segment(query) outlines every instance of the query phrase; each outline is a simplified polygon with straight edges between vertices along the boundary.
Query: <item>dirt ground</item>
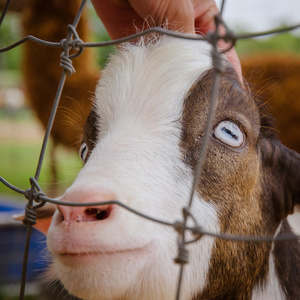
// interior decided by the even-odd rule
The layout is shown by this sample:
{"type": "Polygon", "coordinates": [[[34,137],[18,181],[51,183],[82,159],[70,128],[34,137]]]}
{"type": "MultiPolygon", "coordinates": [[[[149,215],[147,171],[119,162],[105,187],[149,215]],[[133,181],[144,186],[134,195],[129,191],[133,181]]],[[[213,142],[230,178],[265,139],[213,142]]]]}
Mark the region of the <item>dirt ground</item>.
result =
{"type": "Polygon", "coordinates": [[[44,131],[41,125],[37,122],[26,122],[19,123],[6,120],[5,121],[1,121],[0,140],[0,145],[2,140],[3,141],[14,140],[22,141],[26,140],[29,141],[41,141],[43,137],[44,133],[44,131]]]}

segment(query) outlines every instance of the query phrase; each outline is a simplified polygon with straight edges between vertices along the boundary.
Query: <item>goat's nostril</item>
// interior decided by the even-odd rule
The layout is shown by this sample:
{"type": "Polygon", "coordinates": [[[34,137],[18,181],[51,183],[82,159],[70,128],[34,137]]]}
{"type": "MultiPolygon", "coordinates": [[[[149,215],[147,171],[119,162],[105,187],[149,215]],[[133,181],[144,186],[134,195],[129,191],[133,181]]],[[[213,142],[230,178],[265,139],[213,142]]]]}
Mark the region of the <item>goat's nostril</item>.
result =
{"type": "Polygon", "coordinates": [[[89,216],[89,219],[103,220],[109,217],[111,209],[110,207],[109,207],[105,209],[95,208],[87,208],[85,211],[86,215],[89,216]]]}
{"type": "Polygon", "coordinates": [[[107,211],[103,210],[105,211],[101,211],[98,213],[96,215],[97,220],[103,220],[107,218],[108,216],[108,215],[107,211]]]}
{"type": "Polygon", "coordinates": [[[87,210],[86,208],[86,213],[89,215],[95,215],[100,214],[103,210],[95,208],[88,208],[87,210]]]}

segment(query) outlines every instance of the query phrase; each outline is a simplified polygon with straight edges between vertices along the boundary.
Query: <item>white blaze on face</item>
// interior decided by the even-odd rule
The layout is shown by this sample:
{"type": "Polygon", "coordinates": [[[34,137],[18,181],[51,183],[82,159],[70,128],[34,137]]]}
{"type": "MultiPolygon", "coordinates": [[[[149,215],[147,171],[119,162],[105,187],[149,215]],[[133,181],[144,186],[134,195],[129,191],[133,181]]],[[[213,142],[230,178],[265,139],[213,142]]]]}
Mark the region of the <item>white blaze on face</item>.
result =
{"type": "MultiPolygon", "coordinates": [[[[103,72],[96,93],[95,105],[99,120],[99,139],[86,164],[71,187],[67,190],[62,200],[78,202],[93,202],[107,200],[117,200],[152,217],[171,222],[182,219],[182,208],[187,205],[193,178],[192,170],[182,161],[182,153],[180,148],[181,130],[181,120],[184,99],[195,82],[211,65],[208,45],[202,42],[183,41],[164,37],[156,42],[138,46],[128,45],[123,50],[112,57],[107,67],[103,72]],[[102,195],[112,194],[118,199],[107,199],[102,195]]],[[[48,234],[48,247],[54,255],[54,265],[59,277],[68,290],[78,296],[87,299],[174,299],[180,269],[173,261],[177,254],[177,235],[174,229],[148,221],[116,206],[112,211],[111,216],[105,220],[93,222],[61,222],[61,216],[57,212],[48,234]],[[76,253],[81,253],[82,260],[76,258],[76,253]],[[83,257],[82,253],[93,253],[87,257],[83,257]],[[69,252],[75,255],[60,255],[69,252]]],[[[188,299],[205,285],[213,239],[206,237],[190,246],[190,263],[186,266],[183,287],[183,299],[188,299]]],[[[206,230],[218,231],[216,210],[210,205],[198,197],[194,202],[193,213],[199,222],[206,230]]]]}

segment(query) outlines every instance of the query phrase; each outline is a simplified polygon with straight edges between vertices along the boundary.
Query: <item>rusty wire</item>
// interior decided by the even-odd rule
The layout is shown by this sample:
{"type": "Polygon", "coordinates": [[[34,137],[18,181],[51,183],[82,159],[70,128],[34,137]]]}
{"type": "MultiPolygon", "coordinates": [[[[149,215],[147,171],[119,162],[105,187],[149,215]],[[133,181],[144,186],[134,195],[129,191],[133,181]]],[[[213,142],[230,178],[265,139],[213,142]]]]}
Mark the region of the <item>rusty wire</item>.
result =
{"type": "MultiPolygon", "coordinates": [[[[240,242],[264,242],[283,241],[300,239],[300,235],[288,234],[277,236],[238,236],[222,233],[206,232],[199,226],[191,211],[192,204],[196,188],[199,181],[209,141],[209,133],[212,127],[212,121],[217,103],[219,82],[223,71],[222,60],[221,54],[231,49],[237,40],[287,32],[295,29],[300,28],[300,24],[293,26],[263,32],[237,35],[230,31],[224,22],[221,15],[215,16],[216,30],[204,36],[185,34],[157,27],[150,28],[138,33],[125,37],[113,40],[100,42],[88,43],[82,41],[76,32],[76,28],[86,4],[88,0],[82,0],[81,4],[75,17],[73,23],[67,26],[68,32],[67,37],[59,42],[47,41],[37,38],[31,35],[27,36],[8,46],[0,49],[0,53],[10,50],[30,40],[35,43],[49,47],[61,48],[62,50],[60,66],[62,67],[62,72],[46,130],[35,174],[35,176],[30,178],[30,188],[23,190],[14,186],[1,177],[0,180],[4,185],[18,193],[23,194],[28,201],[25,207],[25,218],[23,222],[27,227],[26,240],[24,252],[22,276],[20,290],[20,300],[24,299],[26,279],[26,272],[32,226],[36,223],[36,215],[35,210],[48,202],[50,203],[68,206],[72,206],[117,205],[141,217],[163,225],[173,227],[178,233],[178,255],[174,262],[181,264],[178,283],[176,299],[180,300],[180,293],[183,277],[183,267],[188,261],[188,251],[185,245],[195,242],[205,235],[222,239],[240,242]],[[114,200],[104,202],[80,203],[65,202],[47,197],[40,188],[38,181],[46,150],[57,109],[60,99],[66,78],[75,72],[71,59],[80,55],[86,47],[103,47],[123,43],[127,41],[131,41],[143,36],[152,33],[157,33],[177,38],[209,42],[212,46],[212,50],[211,54],[213,63],[214,77],[211,93],[211,104],[204,136],[204,139],[196,167],[193,183],[187,207],[183,208],[183,221],[160,220],[142,213],[128,206],[121,202],[114,200]],[[231,44],[227,50],[219,51],[217,47],[217,42],[222,39],[231,44]],[[185,235],[188,230],[195,236],[194,240],[186,241],[185,235]],[[224,26],[226,34],[220,35],[218,31],[220,26],[224,26]],[[190,217],[195,226],[187,226],[187,221],[190,217]],[[34,202],[39,203],[34,206],[34,202]],[[70,54],[71,49],[74,53],[70,54]]],[[[5,16],[10,0],[7,0],[5,7],[0,18],[0,26],[5,16]]],[[[224,11],[225,0],[223,0],[221,6],[221,13],[224,11]]]]}

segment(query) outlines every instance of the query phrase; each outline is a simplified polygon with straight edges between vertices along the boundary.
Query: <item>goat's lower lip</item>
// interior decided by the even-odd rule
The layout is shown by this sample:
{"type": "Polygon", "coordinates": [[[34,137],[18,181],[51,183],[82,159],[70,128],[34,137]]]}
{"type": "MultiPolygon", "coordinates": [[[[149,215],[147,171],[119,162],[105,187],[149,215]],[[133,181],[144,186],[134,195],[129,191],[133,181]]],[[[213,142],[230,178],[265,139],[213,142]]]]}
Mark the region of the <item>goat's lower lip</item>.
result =
{"type": "Polygon", "coordinates": [[[97,260],[97,261],[101,260],[101,258],[105,259],[109,256],[114,256],[118,257],[125,256],[135,256],[147,252],[147,248],[149,247],[149,244],[139,248],[121,250],[111,251],[103,251],[86,253],[82,252],[76,253],[61,253],[54,255],[65,265],[84,264],[96,262],[94,261],[97,260]]]}

